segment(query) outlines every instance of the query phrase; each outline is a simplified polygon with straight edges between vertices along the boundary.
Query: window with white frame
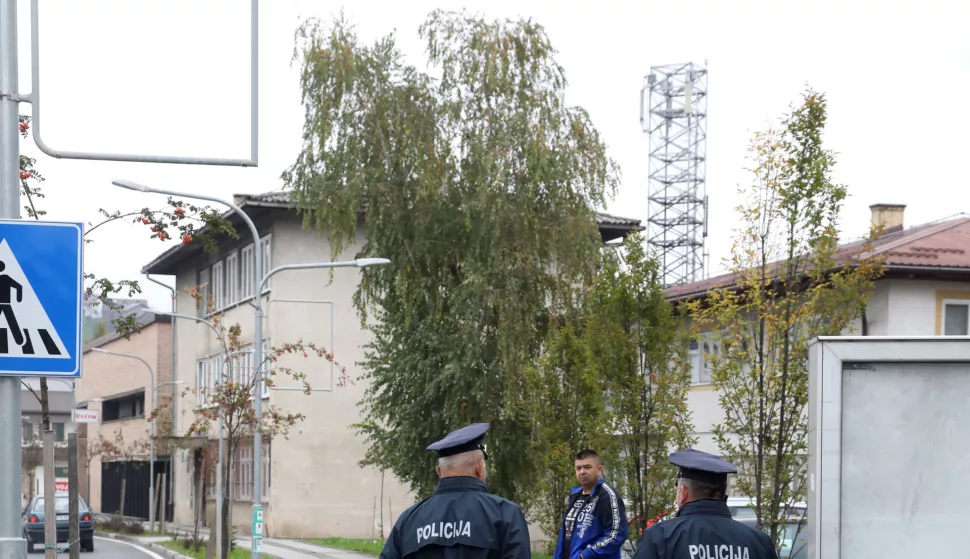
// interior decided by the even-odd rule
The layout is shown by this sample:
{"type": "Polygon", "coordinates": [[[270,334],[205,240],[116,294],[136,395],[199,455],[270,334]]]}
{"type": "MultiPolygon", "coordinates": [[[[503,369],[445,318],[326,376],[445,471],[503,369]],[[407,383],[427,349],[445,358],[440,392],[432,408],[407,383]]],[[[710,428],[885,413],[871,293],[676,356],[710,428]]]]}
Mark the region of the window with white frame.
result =
{"type": "Polygon", "coordinates": [[[262,445],[262,477],[261,481],[262,491],[262,502],[266,503],[269,499],[271,472],[270,467],[271,463],[270,459],[271,449],[271,444],[267,443],[262,445]]]}
{"type": "Polygon", "coordinates": [[[239,452],[236,470],[238,472],[237,479],[237,489],[236,494],[240,500],[252,500],[253,478],[253,451],[252,447],[240,447],[239,452]]]}
{"type": "Polygon", "coordinates": [[[692,384],[698,385],[709,384],[711,380],[712,367],[710,362],[711,358],[716,358],[720,352],[720,341],[715,333],[707,333],[702,335],[700,340],[695,340],[691,341],[688,349],[688,356],[691,367],[691,378],[692,384]]]}
{"type": "Polygon", "coordinates": [[[202,406],[207,402],[208,392],[207,386],[208,384],[208,359],[197,360],[196,387],[197,405],[202,406]]]}
{"type": "Polygon", "coordinates": [[[201,294],[201,298],[198,303],[198,311],[197,315],[200,317],[205,317],[208,313],[209,274],[209,269],[206,268],[199,271],[198,276],[198,289],[201,294]]]}
{"type": "Polygon", "coordinates": [[[223,380],[224,368],[224,357],[221,355],[217,355],[210,358],[210,384],[209,388],[214,391],[216,387],[220,386],[223,380]]]}
{"type": "Polygon", "coordinates": [[[225,298],[226,296],[224,266],[221,261],[214,264],[211,269],[212,281],[212,298],[216,311],[220,310],[226,307],[226,303],[225,298]]]}
{"type": "Polygon", "coordinates": [[[271,348],[268,339],[263,341],[262,353],[264,361],[263,360],[264,365],[261,369],[263,373],[262,392],[262,397],[268,397],[270,393],[270,388],[265,381],[268,378],[273,378],[268,373],[273,367],[274,362],[268,358],[271,348]]]}
{"type": "Polygon", "coordinates": [[[255,262],[254,259],[254,245],[251,243],[240,251],[240,299],[244,300],[252,297],[254,288],[253,283],[255,262]]]}
{"type": "Polygon", "coordinates": [[[948,336],[963,336],[970,335],[970,299],[949,299],[943,301],[943,323],[942,334],[948,336]]]}
{"type": "Polygon", "coordinates": [[[234,252],[226,258],[225,265],[225,280],[226,306],[232,305],[240,301],[239,283],[240,283],[238,254],[234,252]]]}
{"type": "MultiPolygon", "coordinates": [[[[261,248],[262,272],[263,278],[272,269],[271,264],[272,260],[271,256],[272,234],[264,236],[260,240],[261,248]]],[[[263,289],[263,293],[264,293],[270,290],[270,285],[271,281],[267,281],[263,289]]]]}

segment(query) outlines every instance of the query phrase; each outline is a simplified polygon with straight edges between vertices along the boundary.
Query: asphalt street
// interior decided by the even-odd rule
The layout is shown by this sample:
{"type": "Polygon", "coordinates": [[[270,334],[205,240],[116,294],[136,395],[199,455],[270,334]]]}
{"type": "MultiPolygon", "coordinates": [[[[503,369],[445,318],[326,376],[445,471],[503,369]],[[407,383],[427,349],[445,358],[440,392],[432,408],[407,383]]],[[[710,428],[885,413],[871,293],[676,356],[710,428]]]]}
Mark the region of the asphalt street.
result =
{"type": "MultiPolygon", "coordinates": [[[[159,555],[136,546],[127,543],[109,539],[95,537],[95,553],[82,552],[80,555],[81,559],[163,559],[159,555]]],[[[43,558],[43,551],[38,547],[34,553],[28,555],[29,559],[39,558],[43,558]]],[[[58,559],[70,557],[68,553],[64,552],[57,555],[58,559]]]]}

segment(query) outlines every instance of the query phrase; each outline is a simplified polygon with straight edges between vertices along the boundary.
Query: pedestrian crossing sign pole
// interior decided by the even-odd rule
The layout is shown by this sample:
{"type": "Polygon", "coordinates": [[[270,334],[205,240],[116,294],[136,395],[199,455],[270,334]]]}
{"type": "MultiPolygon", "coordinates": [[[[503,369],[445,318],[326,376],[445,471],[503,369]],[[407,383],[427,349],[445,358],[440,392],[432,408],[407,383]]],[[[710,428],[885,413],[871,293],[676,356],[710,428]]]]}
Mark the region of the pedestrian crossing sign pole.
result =
{"type": "Polygon", "coordinates": [[[73,223],[20,220],[0,220],[0,376],[80,377],[81,365],[83,285],[83,223],[73,223]]]}

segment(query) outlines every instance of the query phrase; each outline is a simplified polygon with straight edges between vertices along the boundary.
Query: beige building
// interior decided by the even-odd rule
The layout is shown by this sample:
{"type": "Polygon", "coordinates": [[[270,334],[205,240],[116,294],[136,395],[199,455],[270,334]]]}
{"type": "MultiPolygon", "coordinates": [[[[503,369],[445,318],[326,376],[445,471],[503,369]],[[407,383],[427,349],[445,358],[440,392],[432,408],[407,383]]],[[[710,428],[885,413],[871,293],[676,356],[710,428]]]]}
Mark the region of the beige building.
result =
{"type": "MultiPolygon", "coordinates": [[[[366,538],[378,536],[382,522],[387,532],[400,513],[414,502],[407,489],[389,474],[357,465],[366,452],[364,442],[349,426],[361,419],[357,405],[366,388],[362,380],[340,386],[339,373],[324,359],[283,356],[277,365],[305,372],[313,389],[311,396],[297,391],[265,390],[264,405],[274,405],[289,413],[306,414],[287,439],[264,440],[264,533],[270,537],[291,538],[336,536],[366,538]]],[[[332,349],[352,379],[360,375],[356,363],[363,359],[363,346],[368,339],[351,301],[359,280],[357,268],[334,269],[331,284],[327,270],[286,271],[273,277],[263,294],[264,324],[263,341],[268,346],[301,340],[332,349]]],[[[222,240],[214,253],[207,253],[196,243],[176,245],[143,268],[144,273],[176,276],[177,312],[209,319],[206,312],[198,309],[186,289],[200,288],[212,297],[226,324],[240,323],[243,351],[251,350],[254,339],[252,298],[253,238],[235,215],[227,214],[240,234],[240,240],[222,240]]],[[[240,197],[235,201],[256,223],[264,253],[264,270],[289,264],[331,261],[330,248],[325,235],[302,228],[301,219],[291,208],[284,192],[240,197]]],[[[180,319],[176,329],[179,378],[198,390],[211,386],[224,355],[211,330],[207,325],[180,319]]],[[[233,487],[235,525],[248,531],[252,497],[253,453],[248,443],[237,453],[233,487]]],[[[190,451],[179,451],[176,457],[175,522],[190,523],[193,518],[193,473],[199,464],[190,451]]],[[[604,241],[611,241],[640,226],[638,221],[600,215],[599,224],[604,241]]],[[[187,397],[177,418],[182,433],[196,416],[187,397]]],[[[352,260],[361,245],[349,246],[336,260],[352,260]]],[[[295,384],[278,377],[279,388],[293,388],[295,384]]],[[[210,487],[208,507],[215,496],[210,487]]]]}
{"type": "MultiPolygon", "coordinates": [[[[79,448],[93,450],[89,465],[84,452],[79,452],[82,471],[82,487],[89,484],[89,489],[82,492],[96,512],[118,512],[121,495],[120,479],[125,478],[125,516],[148,518],[149,449],[147,445],[150,425],[147,419],[152,409],[153,387],[158,386],[155,392],[156,409],[168,410],[173,405],[177,407],[179,399],[172,396],[180,387],[172,385],[172,334],[170,317],[143,311],[137,318],[141,331],[126,339],[113,332],[85,344],[82,360],[82,376],[76,383],[76,396],[79,408],[98,411],[98,422],[82,424],[79,430],[79,448]],[[118,456],[107,457],[96,454],[100,437],[127,450],[118,456]]],[[[164,448],[157,448],[155,468],[156,481],[169,470],[169,457],[164,454],[164,448]]],[[[158,419],[158,425],[164,426],[165,419],[158,419]]]]}
{"type": "MultiPolygon", "coordinates": [[[[871,206],[873,223],[885,226],[884,233],[874,245],[873,252],[885,258],[886,273],[879,279],[862,315],[847,334],[867,336],[910,336],[967,335],[970,331],[970,217],[964,215],[908,228],[904,226],[904,206],[878,204],[871,206]]],[[[704,355],[719,351],[717,336],[709,333],[706,338],[691,346],[694,385],[689,394],[689,406],[699,440],[698,449],[718,454],[718,447],[713,435],[713,427],[723,421],[723,414],[704,355]]],[[[727,274],[701,281],[669,288],[666,293],[673,300],[704,298],[711,289],[732,286],[734,276],[727,274]]],[[[840,254],[845,257],[858,251],[859,243],[848,243],[840,247],[840,254]]]]}

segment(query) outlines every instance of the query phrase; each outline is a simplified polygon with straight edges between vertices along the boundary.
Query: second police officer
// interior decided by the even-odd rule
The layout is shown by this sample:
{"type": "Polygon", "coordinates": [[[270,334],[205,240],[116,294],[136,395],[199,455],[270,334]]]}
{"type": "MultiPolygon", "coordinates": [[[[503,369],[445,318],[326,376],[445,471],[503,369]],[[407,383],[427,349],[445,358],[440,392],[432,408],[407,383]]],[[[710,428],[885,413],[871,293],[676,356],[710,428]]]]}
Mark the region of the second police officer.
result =
{"type": "Polygon", "coordinates": [[[633,559],[778,559],[773,544],[768,534],[734,520],[727,504],[727,475],[737,473],[735,466],[717,456],[692,449],[676,451],[668,457],[670,462],[678,467],[676,502],[678,510],[675,518],[659,522],[643,532],[633,559]]]}
{"type": "Polygon", "coordinates": [[[409,508],[399,517],[380,555],[380,559],[531,559],[529,532],[524,515],[517,504],[487,492],[486,477],[486,461],[488,457],[484,437],[491,424],[476,423],[450,433],[443,439],[426,447],[430,451],[437,451],[440,460],[436,470],[440,480],[434,494],[409,508]]]}

